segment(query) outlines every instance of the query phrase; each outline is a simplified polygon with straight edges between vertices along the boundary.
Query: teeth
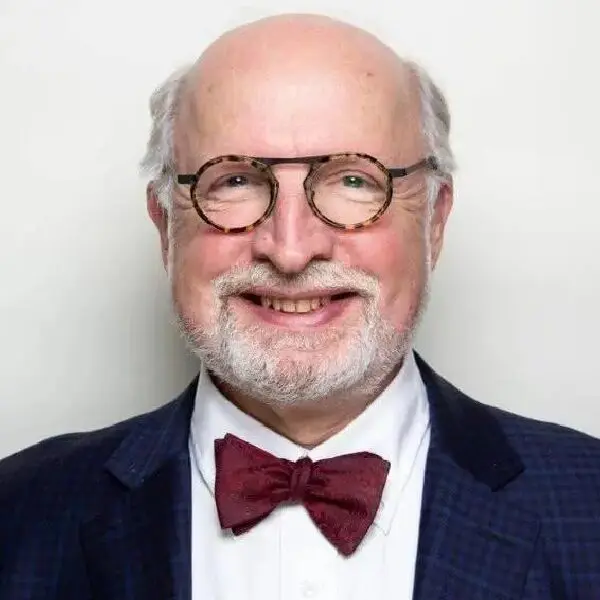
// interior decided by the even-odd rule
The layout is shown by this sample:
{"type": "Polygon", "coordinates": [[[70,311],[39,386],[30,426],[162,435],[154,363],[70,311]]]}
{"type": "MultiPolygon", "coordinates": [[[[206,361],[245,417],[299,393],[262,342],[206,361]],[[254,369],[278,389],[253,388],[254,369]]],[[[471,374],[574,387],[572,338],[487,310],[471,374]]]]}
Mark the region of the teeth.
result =
{"type": "MultiPolygon", "coordinates": [[[[313,300],[302,299],[295,302],[295,312],[300,313],[305,313],[310,312],[312,305],[313,300]]],[[[314,308],[318,308],[319,304],[317,300],[317,306],[314,308]]]]}
{"type": "Polygon", "coordinates": [[[323,306],[328,305],[331,301],[331,297],[319,297],[307,299],[300,299],[296,300],[285,298],[274,298],[266,296],[261,296],[260,301],[262,307],[269,308],[279,311],[289,313],[307,313],[319,309],[323,306]]]}
{"type": "Polygon", "coordinates": [[[287,299],[282,301],[282,309],[280,309],[284,312],[296,312],[296,301],[287,299]]]}

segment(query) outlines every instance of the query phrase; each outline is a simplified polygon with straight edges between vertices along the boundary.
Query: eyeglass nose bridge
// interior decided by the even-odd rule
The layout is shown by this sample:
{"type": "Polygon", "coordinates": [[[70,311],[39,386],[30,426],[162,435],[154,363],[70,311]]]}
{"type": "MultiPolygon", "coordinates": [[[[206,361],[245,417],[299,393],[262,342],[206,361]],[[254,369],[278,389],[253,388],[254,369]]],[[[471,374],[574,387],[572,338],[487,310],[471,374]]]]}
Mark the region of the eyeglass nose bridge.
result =
{"type": "Polygon", "coordinates": [[[273,166],[282,165],[295,165],[300,164],[309,166],[309,170],[303,181],[303,185],[307,199],[312,202],[311,193],[312,195],[311,183],[315,172],[317,168],[330,160],[329,155],[320,155],[316,156],[297,157],[279,158],[258,158],[257,160],[267,166],[270,172],[271,180],[277,187],[278,192],[279,182],[272,169],[273,166]]]}
{"type": "Polygon", "coordinates": [[[256,160],[270,167],[282,164],[298,164],[309,165],[312,171],[316,165],[326,163],[329,159],[328,155],[320,155],[316,156],[297,157],[265,158],[257,158],[256,160]]]}

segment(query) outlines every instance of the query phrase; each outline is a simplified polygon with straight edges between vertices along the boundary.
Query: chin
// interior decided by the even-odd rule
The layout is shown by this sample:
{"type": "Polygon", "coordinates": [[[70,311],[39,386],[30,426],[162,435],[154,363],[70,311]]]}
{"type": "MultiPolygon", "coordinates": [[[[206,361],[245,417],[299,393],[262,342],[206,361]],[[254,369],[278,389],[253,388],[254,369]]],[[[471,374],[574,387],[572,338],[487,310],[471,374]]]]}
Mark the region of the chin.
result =
{"type": "Polygon", "coordinates": [[[288,334],[285,338],[259,335],[237,331],[220,337],[222,343],[203,346],[197,353],[203,360],[206,367],[231,388],[259,401],[280,406],[313,404],[327,398],[345,396],[348,392],[359,390],[364,393],[372,393],[377,386],[401,361],[403,345],[397,336],[388,337],[382,331],[363,326],[362,330],[341,332],[317,339],[313,336],[303,337],[288,334]],[[216,352],[207,351],[211,346],[216,352]]]}

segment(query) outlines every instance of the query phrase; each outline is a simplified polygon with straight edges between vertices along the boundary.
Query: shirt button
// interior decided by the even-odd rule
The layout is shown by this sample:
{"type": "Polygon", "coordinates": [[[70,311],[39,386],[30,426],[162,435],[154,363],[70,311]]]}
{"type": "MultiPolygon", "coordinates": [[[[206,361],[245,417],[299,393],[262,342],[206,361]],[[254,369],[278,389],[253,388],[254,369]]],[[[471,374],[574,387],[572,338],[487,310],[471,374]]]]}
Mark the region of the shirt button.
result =
{"type": "Polygon", "coordinates": [[[302,595],[306,598],[315,598],[318,592],[318,589],[316,585],[310,582],[304,582],[301,587],[302,595]]]}

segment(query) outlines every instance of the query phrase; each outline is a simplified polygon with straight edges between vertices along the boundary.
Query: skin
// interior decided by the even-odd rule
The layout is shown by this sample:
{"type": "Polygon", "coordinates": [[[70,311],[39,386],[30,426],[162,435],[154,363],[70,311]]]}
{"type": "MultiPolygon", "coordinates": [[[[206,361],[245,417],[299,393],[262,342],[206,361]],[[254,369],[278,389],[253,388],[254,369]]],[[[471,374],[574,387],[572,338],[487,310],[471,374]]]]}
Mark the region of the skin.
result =
{"type": "MultiPolygon", "coordinates": [[[[210,46],[200,58],[186,84],[175,128],[175,151],[178,173],[193,173],[209,158],[227,153],[291,157],[350,151],[369,153],[388,167],[412,165],[426,155],[421,134],[420,107],[417,82],[399,58],[386,46],[366,32],[324,17],[291,15],[265,19],[229,32],[210,46]]],[[[151,183],[148,187],[147,209],[160,234],[165,267],[170,262],[173,296],[178,311],[203,326],[213,322],[212,281],[235,265],[242,266],[267,261],[283,274],[299,274],[314,260],[335,261],[377,277],[380,286],[379,309],[383,317],[400,331],[414,314],[426,279],[427,249],[434,267],[441,251],[445,226],[452,206],[452,186],[442,185],[429,223],[424,175],[414,175],[405,185],[411,188],[374,225],[354,232],[339,231],[323,223],[310,211],[301,185],[308,168],[297,165],[285,165],[274,168],[281,185],[274,215],[253,232],[230,235],[221,233],[204,223],[193,209],[187,187],[177,187],[169,215],[161,208],[151,183]],[[169,219],[172,227],[171,241],[168,234],[169,219]]],[[[243,410],[285,436],[306,447],[314,446],[342,429],[368,406],[399,369],[399,364],[389,373],[381,373],[379,390],[367,394],[359,388],[341,398],[324,398],[307,406],[271,406],[223,382],[218,382],[225,395],[243,410]]],[[[265,322],[242,303],[231,305],[242,324],[309,332],[327,325],[308,325],[295,315],[286,316],[276,324],[265,322]]],[[[361,300],[357,297],[335,319],[337,328],[357,319],[361,300]]],[[[343,352],[344,338],[326,352],[343,352]]],[[[308,351],[299,360],[317,360],[308,351]]]]}

